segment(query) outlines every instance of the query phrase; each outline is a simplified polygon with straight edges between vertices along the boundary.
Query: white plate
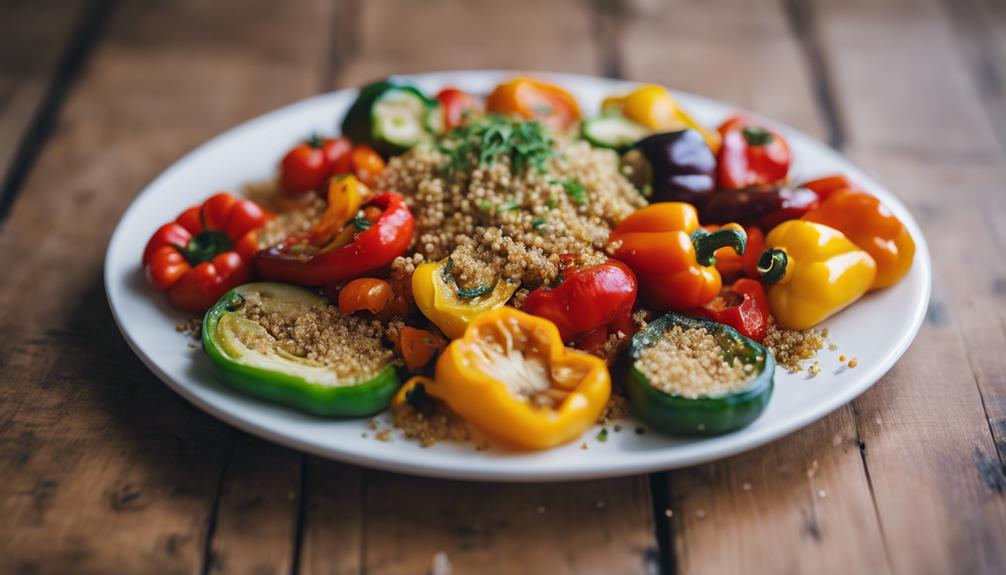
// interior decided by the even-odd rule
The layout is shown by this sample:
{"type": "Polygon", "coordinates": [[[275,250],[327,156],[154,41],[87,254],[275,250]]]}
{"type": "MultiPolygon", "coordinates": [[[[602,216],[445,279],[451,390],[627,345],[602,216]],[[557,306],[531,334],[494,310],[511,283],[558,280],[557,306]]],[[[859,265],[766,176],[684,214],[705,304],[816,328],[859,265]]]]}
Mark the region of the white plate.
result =
{"type": "MultiPolygon", "coordinates": [[[[795,130],[774,124],[790,143],[795,161],[791,172],[797,180],[843,172],[883,200],[908,227],[918,247],[910,275],[894,287],[870,295],[825,323],[839,351],[822,350],[818,357],[823,371],[816,377],[777,371],[775,393],[761,419],[739,432],[708,439],[671,439],[649,431],[641,436],[634,433],[635,421],[622,422],[622,432],[609,431],[606,442],[598,442],[595,429],[582,436],[590,448],[581,450],[581,440],[557,449],[534,453],[507,452],[495,447],[479,452],[470,444],[439,444],[427,449],[393,434],[389,443],[362,436],[368,420],[325,420],[239,394],[217,382],[200,350],[190,349],[173,327],[186,317],[170,308],[164,296],[147,285],[140,263],[142,250],[155,228],[189,206],[220,190],[239,190],[243,183],[272,177],[279,160],[288,148],[311,132],[332,133],[355,94],[355,90],[344,90],[307,99],[251,120],[220,135],[185,156],[153,181],[127,209],[110,242],[105,261],[105,285],[115,320],[131,348],[157,376],[185,398],[224,421],[272,441],[342,461],[405,473],[463,479],[515,481],[539,481],[593,478],[641,473],[707,462],[759,446],[813,422],[860,395],[890,369],[911,343],[923,320],[930,292],[931,266],[926,244],[914,218],[897,198],[830,148],[795,130]],[[839,353],[860,362],[854,370],[841,367],[839,353]]],[[[595,113],[603,97],[632,87],[631,83],[574,75],[536,74],[572,90],[587,115],[595,113]]],[[[431,93],[448,84],[483,94],[512,72],[466,71],[413,76],[420,86],[431,93]]],[[[723,104],[689,94],[674,94],[704,125],[716,125],[734,110],[723,104]]]]}

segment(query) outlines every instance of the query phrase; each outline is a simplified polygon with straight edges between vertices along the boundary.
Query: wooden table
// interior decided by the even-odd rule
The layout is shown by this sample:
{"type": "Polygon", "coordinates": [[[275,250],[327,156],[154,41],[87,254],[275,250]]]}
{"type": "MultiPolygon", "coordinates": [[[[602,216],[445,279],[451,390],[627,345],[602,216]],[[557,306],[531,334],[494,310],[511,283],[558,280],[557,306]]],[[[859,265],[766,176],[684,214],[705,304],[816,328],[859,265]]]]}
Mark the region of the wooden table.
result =
{"type": "Polygon", "coordinates": [[[5,0],[0,6],[0,249],[7,261],[0,274],[0,573],[287,573],[489,573],[1001,573],[1006,562],[1006,199],[1006,5],[989,0],[699,0],[618,2],[577,0],[478,2],[460,0],[146,1],[5,0]],[[139,190],[179,156],[225,128],[296,99],[392,73],[459,68],[518,68],[576,72],[659,82],[752,109],[824,139],[859,162],[904,199],[924,228],[936,267],[933,296],[926,324],[904,359],[869,392],[821,421],[764,448],[713,464],[649,476],[553,485],[481,484],[418,479],[326,461],[266,443],[228,427],[179,399],[134,357],[114,327],[102,285],[102,257],[115,222],[139,190]]]}

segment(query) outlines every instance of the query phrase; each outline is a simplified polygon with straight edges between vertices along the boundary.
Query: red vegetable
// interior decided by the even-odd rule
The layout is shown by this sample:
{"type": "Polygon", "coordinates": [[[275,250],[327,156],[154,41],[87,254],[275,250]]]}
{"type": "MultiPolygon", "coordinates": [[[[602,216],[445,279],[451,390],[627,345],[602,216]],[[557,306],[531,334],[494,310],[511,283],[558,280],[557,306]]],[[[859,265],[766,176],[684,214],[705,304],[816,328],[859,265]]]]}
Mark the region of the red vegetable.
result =
{"type": "Polygon", "coordinates": [[[817,179],[803,183],[800,187],[812,191],[817,194],[822,202],[827,199],[834,192],[848,189],[860,191],[860,187],[852,182],[845,175],[834,175],[817,179]]]}
{"type": "Polygon", "coordinates": [[[722,138],[722,144],[718,156],[718,169],[719,185],[720,189],[739,190],[751,187],[771,185],[785,180],[791,161],[789,147],[783,138],[777,133],[740,116],[733,116],[718,128],[722,138]]]}
{"type": "Polygon", "coordinates": [[[470,94],[462,90],[455,88],[445,88],[438,93],[437,98],[443,110],[444,128],[449,130],[463,124],[467,115],[479,112],[483,109],[481,102],[470,94]]]}
{"type": "Polygon", "coordinates": [[[714,321],[732,327],[744,335],[759,342],[763,341],[767,333],[769,313],[770,313],[769,303],[764,289],[758,280],[745,278],[737,281],[732,285],[722,291],[720,295],[704,306],[693,310],[693,314],[705,317],[714,321]]]}
{"type": "Polygon", "coordinates": [[[351,168],[350,152],[353,144],[346,138],[322,139],[312,135],[312,138],[290,150],[281,162],[280,171],[281,187],[283,192],[289,195],[296,195],[322,188],[329,178],[336,174],[350,172],[351,168]]]}
{"type": "Polygon", "coordinates": [[[155,288],[168,292],[172,304],[179,309],[199,314],[210,307],[228,290],[247,281],[251,275],[251,258],[257,248],[257,230],[269,219],[269,214],[253,202],[222,193],[211,197],[200,206],[187,209],[174,221],[160,227],[153,235],[146,245],[142,259],[148,277],[155,288]]]}
{"type": "Polygon", "coordinates": [[[395,258],[403,254],[411,242],[414,228],[414,220],[401,195],[393,192],[387,192],[372,198],[364,209],[365,214],[372,207],[382,211],[375,221],[365,218],[355,218],[348,226],[356,226],[356,233],[346,245],[340,245],[338,236],[333,244],[320,249],[309,244],[284,242],[278,246],[258,252],[255,257],[256,267],[260,274],[267,279],[309,286],[317,286],[341,283],[390,264],[395,258]]]}
{"type": "Polygon", "coordinates": [[[529,294],[522,308],[525,312],[551,320],[558,328],[564,342],[571,343],[603,329],[605,338],[610,333],[620,331],[629,335],[632,326],[631,315],[637,292],[637,283],[634,273],[624,264],[613,259],[602,264],[582,269],[572,269],[564,271],[562,283],[553,289],[537,288],[529,294]]]}

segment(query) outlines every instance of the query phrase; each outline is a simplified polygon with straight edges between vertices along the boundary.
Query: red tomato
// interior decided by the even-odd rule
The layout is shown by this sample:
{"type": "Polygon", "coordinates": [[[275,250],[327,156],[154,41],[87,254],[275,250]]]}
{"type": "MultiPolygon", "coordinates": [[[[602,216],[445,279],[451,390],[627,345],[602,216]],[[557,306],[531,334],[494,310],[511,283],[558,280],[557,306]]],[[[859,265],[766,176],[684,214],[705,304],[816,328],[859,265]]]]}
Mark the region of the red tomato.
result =
{"type": "Polygon", "coordinates": [[[789,147],[785,141],[778,133],[756,124],[743,117],[736,116],[727,120],[719,129],[722,139],[722,144],[718,156],[719,184],[721,188],[735,190],[771,185],[785,180],[789,169],[791,158],[789,147]]]}
{"type": "Polygon", "coordinates": [[[349,173],[351,169],[350,151],[352,147],[348,138],[326,139],[312,138],[290,150],[281,162],[280,176],[282,191],[289,195],[296,195],[322,188],[329,178],[336,174],[349,173]]]}
{"type": "Polygon", "coordinates": [[[440,103],[442,107],[444,116],[444,125],[445,129],[449,130],[463,124],[467,114],[480,112],[483,108],[481,102],[473,96],[457,88],[445,88],[437,95],[437,99],[440,103]]]}

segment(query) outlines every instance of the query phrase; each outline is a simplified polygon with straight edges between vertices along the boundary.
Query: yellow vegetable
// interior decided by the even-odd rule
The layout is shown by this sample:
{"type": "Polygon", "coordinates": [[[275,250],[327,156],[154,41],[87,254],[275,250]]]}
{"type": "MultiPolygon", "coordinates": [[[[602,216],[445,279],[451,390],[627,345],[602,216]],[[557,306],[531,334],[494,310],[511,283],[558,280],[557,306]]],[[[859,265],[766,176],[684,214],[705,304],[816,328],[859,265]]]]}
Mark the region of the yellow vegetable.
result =
{"type": "Polygon", "coordinates": [[[656,132],[666,132],[692,128],[702,134],[711,150],[715,153],[719,150],[721,139],[719,133],[714,130],[708,130],[695,121],[690,115],[685,112],[664,87],[658,85],[650,84],[639,87],[625,96],[605,98],[602,107],[604,111],[618,112],[627,118],[656,132]]]}
{"type": "Polygon", "coordinates": [[[774,228],[766,238],[767,250],[763,253],[758,265],[758,271],[763,282],[771,285],[767,290],[772,313],[780,327],[791,329],[806,329],[816,325],[862,297],[873,284],[877,269],[873,258],[865,251],[859,248],[839,231],[824,225],[800,220],[790,220],[774,228]]]}
{"type": "Polygon", "coordinates": [[[422,380],[430,395],[445,402],[451,409],[473,425],[493,436],[523,448],[545,449],[576,439],[594,424],[610,398],[611,382],[606,362],[595,356],[564,347],[557,328],[552,322],[506,306],[483,314],[473,321],[460,339],[453,340],[437,361],[435,381],[422,380]]]}
{"type": "Polygon", "coordinates": [[[504,305],[518,288],[519,284],[500,279],[494,285],[475,288],[459,288],[451,272],[449,257],[439,262],[423,264],[417,267],[412,278],[413,296],[420,311],[448,337],[452,339],[461,337],[469,323],[481,314],[504,305]]]}

